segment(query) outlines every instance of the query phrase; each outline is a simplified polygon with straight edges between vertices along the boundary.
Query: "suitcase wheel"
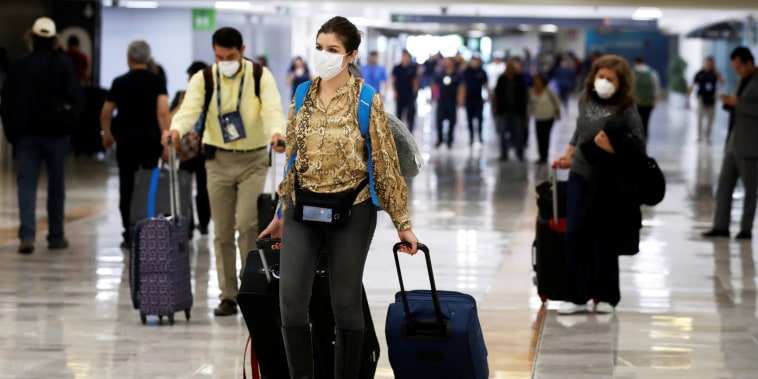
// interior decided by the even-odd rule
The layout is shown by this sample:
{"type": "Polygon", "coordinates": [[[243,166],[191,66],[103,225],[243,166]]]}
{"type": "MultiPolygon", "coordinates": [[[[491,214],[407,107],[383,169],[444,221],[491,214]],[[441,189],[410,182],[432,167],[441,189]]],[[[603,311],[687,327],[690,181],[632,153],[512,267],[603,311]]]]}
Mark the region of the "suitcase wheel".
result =
{"type": "Polygon", "coordinates": [[[175,315],[171,314],[167,316],[168,318],[169,325],[174,325],[174,316],[175,315]]]}
{"type": "Polygon", "coordinates": [[[140,319],[142,324],[145,325],[147,322],[146,315],[144,313],[140,312],[140,319]]]}
{"type": "Polygon", "coordinates": [[[190,311],[190,309],[188,308],[184,310],[186,320],[189,321],[191,316],[190,311]]]}
{"type": "Polygon", "coordinates": [[[542,296],[541,294],[540,299],[543,305],[548,302],[548,297],[543,295],[542,296]]]}

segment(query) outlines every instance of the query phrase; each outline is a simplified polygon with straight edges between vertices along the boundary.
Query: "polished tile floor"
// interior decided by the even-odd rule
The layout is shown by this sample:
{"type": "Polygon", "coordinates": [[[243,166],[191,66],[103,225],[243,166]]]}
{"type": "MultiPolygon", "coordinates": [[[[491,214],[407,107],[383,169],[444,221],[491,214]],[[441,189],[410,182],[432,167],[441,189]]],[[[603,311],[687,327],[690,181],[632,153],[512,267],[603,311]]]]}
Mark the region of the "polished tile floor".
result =
{"type": "MultiPolygon", "coordinates": [[[[756,311],[756,276],[753,243],[725,239],[703,240],[698,233],[708,227],[713,206],[712,193],[722,155],[725,117],[718,115],[712,146],[695,143],[694,111],[682,110],[681,99],[674,98],[653,112],[650,152],[658,159],[668,178],[668,192],[663,204],[644,210],[642,253],[621,259],[622,302],[614,316],[593,315],[557,316],[554,303],[542,308],[532,283],[531,256],[535,211],[533,185],[547,177],[547,170],[531,162],[537,158],[533,140],[527,162],[498,162],[494,132],[488,127],[486,145],[469,148],[466,127],[460,123],[454,148],[434,150],[435,135],[428,105],[421,106],[417,137],[426,153],[427,165],[411,183],[414,230],[431,247],[438,288],[468,292],[476,297],[487,344],[492,378],[758,378],[758,315],[756,311]]],[[[64,251],[47,251],[45,242],[44,180],[40,181],[37,249],[31,256],[17,255],[15,182],[8,147],[3,140],[0,153],[0,378],[241,378],[245,329],[242,317],[218,318],[212,316],[218,294],[211,238],[198,236],[192,241],[193,290],[196,298],[191,321],[169,326],[152,321],[143,327],[129,299],[127,254],[121,250],[116,169],[97,159],[71,158],[68,167],[67,218],[66,231],[72,246],[64,251]]],[[[387,216],[381,216],[367,264],[365,282],[377,330],[383,331],[386,309],[398,287],[390,249],[397,236],[387,216]]],[[[408,288],[422,288],[427,285],[421,257],[402,257],[408,288]]],[[[574,109],[553,131],[553,157],[563,149],[573,129],[574,109]]],[[[392,378],[384,344],[377,378],[392,378]]],[[[738,216],[741,194],[737,192],[734,216],[738,216]]]]}

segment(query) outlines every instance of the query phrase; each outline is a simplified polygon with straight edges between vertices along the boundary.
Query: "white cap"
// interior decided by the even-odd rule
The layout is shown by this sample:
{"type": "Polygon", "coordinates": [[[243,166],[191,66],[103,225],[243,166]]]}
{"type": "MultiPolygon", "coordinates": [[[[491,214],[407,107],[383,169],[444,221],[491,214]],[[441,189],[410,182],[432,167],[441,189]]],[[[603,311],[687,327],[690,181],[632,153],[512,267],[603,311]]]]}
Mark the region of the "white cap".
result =
{"type": "Polygon", "coordinates": [[[48,38],[56,36],[56,27],[55,22],[51,19],[47,17],[40,17],[35,21],[33,26],[32,31],[35,35],[48,38]]]}

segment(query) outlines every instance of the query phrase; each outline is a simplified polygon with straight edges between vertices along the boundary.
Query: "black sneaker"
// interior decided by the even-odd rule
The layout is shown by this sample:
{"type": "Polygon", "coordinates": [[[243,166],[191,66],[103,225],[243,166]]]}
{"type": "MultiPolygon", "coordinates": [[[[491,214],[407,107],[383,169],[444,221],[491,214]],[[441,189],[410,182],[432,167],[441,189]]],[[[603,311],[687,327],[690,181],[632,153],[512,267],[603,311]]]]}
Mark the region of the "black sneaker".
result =
{"type": "Polygon", "coordinates": [[[49,241],[48,245],[48,249],[52,250],[65,249],[69,247],[69,243],[67,239],[65,238],[61,238],[61,239],[49,241]]]}
{"type": "Polygon", "coordinates": [[[740,231],[735,237],[735,239],[742,240],[751,240],[752,238],[752,233],[748,231],[740,231]]]}
{"type": "Polygon", "coordinates": [[[238,314],[237,303],[231,300],[222,300],[218,307],[214,308],[214,316],[228,316],[238,314]]]}
{"type": "Polygon", "coordinates": [[[208,235],[208,227],[206,224],[205,226],[199,225],[197,228],[197,229],[201,235],[208,235]]]}
{"type": "Polygon", "coordinates": [[[31,254],[34,250],[34,240],[21,240],[18,250],[18,253],[23,254],[31,254]]]}
{"type": "Polygon", "coordinates": [[[701,235],[704,237],[729,237],[730,235],[729,230],[724,230],[712,229],[710,230],[702,233],[701,235]]]}

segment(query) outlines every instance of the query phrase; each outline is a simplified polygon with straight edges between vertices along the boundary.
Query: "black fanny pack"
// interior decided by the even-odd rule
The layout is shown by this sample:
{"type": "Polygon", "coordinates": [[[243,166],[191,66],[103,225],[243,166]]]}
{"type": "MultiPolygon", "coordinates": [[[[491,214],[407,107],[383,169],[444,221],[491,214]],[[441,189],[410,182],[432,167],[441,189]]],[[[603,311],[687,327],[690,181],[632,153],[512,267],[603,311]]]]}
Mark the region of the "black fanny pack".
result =
{"type": "Polygon", "coordinates": [[[297,186],[295,191],[296,197],[294,219],[300,222],[317,222],[338,225],[342,225],[348,222],[351,215],[354,202],[358,195],[367,184],[368,178],[358,185],[356,189],[351,191],[339,193],[318,193],[309,191],[302,189],[297,186]]]}

